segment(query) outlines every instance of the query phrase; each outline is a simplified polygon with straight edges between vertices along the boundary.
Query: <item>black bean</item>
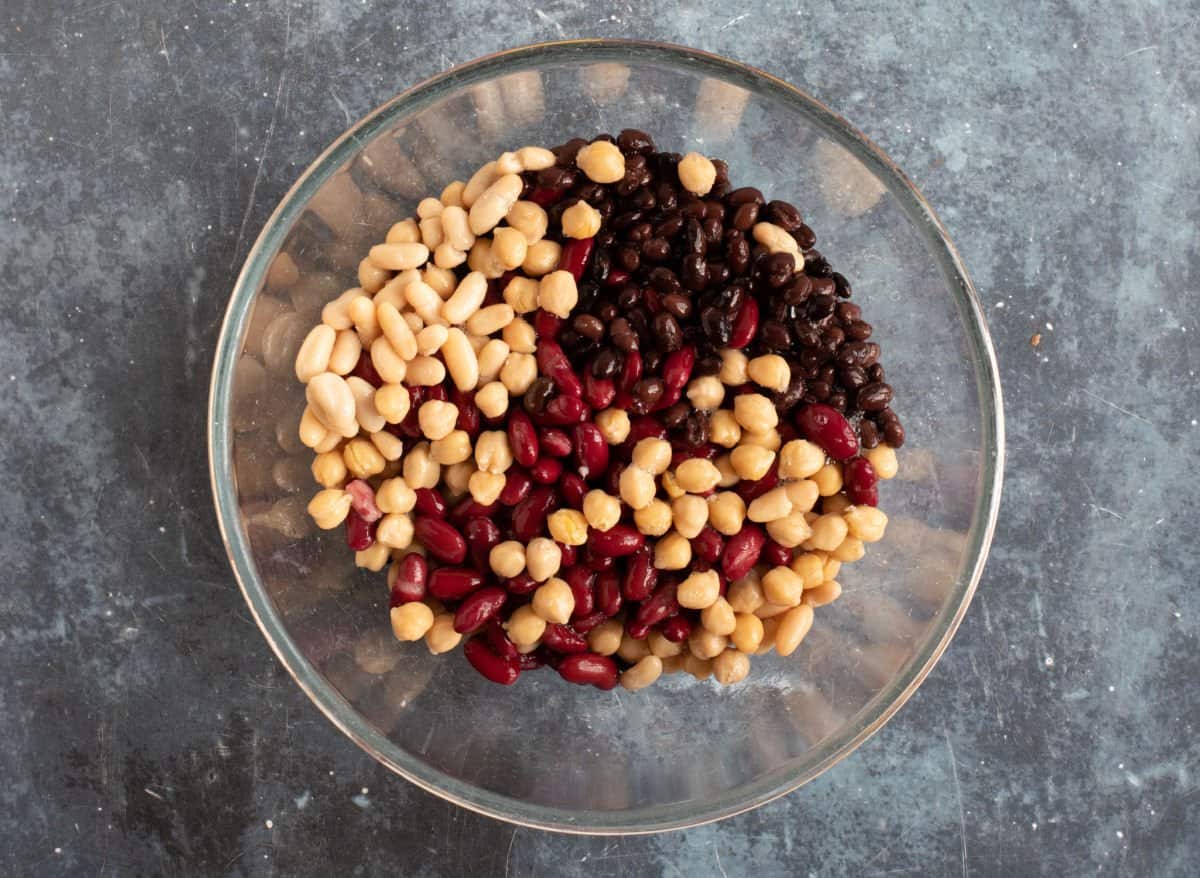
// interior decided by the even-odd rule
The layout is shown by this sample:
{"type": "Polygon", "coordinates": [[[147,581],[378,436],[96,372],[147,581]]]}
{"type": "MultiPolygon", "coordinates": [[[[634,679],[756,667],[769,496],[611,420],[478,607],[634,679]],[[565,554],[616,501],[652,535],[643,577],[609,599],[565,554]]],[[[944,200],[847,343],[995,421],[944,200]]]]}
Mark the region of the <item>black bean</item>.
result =
{"type": "Polygon", "coordinates": [[[528,413],[535,414],[543,412],[553,393],[554,386],[552,380],[545,376],[540,376],[533,382],[524,395],[523,400],[523,407],[528,413]]]}
{"type": "Polygon", "coordinates": [[[653,231],[658,235],[669,240],[677,236],[684,227],[686,219],[683,213],[677,211],[673,211],[662,218],[653,231]]]}
{"type": "Polygon", "coordinates": [[[856,403],[858,407],[867,412],[880,411],[887,407],[891,402],[893,394],[891,386],[885,383],[873,382],[859,388],[856,397],[856,403]]]}
{"type": "Polygon", "coordinates": [[[766,212],[769,220],[790,233],[794,232],[803,225],[803,219],[798,209],[788,202],[777,200],[773,200],[766,205],[766,212]]]}
{"type": "Polygon", "coordinates": [[[660,369],[663,357],[662,352],[656,349],[651,349],[642,352],[643,361],[643,370],[646,372],[656,372],[660,369]]]}
{"type": "Polygon", "coordinates": [[[591,363],[591,370],[593,375],[598,378],[612,378],[620,371],[622,363],[620,355],[611,348],[603,348],[596,354],[591,363]]]}
{"type": "Polygon", "coordinates": [[[794,372],[791,377],[787,388],[782,392],[774,394],[774,402],[776,407],[782,414],[795,407],[802,399],[806,391],[806,384],[802,375],[794,372]]]}
{"type": "Polygon", "coordinates": [[[840,298],[849,298],[852,294],[852,288],[845,276],[835,271],[831,276],[835,286],[835,294],[840,298]]]}
{"type": "Polygon", "coordinates": [[[653,192],[648,188],[641,188],[634,194],[630,200],[634,208],[643,212],[648,212],[654,210],[657,206],[657,200],[653,192]]]}
{"type": "Polygon", "coordinates": [[[638,349],[638,337],[627,318],[617,318],[610,323],[609,331],[614,345],[620,350],[626,352],[638,349]]]}
{"type": "Polygon", "coordinates": [[[647,405],[647,410],[661,399],[665,389],[662,379],[656,376],[639,380],[633,387],[631,392],[634,397],[647,405]]]}
{"type": "Polygon", "coordinates": [[[768,284],[772,289],[777,289],[788,283],[795,273],[795,259],[789,252],[772,253],[765,262],[763,273],[768,284]]]}
{"type": "Polygon", "coordinates": [[[622,246],[617,249],[615,253],[616,264],[625,271],[631,273],[637,270],[640,265],[640,254],[639,250],[629,246],[622,246]]]}
{"type": "Polygon", "coordinates": [[[597,312],[597,316],[606,324],[610,323],[618,316],[619,312],[617,306],[610,302],[604,304],[597,312]]]}
{"type": "Polygon", "coordinates": [[[678,350],[682,347],[682,331],[676,318],[671,314],[664,311],[655,315],[653,322],[653,330],[659,345],[665,352],[672,352],[678,350]]]}
{"type": "Polygon", "coordinates": [[[876,363],[869,366],[867,370],[867,374],[871,381],[885,381],[885,374],[883,366],[877,363],[876,363]]]}
{"type": "Polygon", "coordinates": [[[639,286],[633,284],[629,284],[622,287],[616,298],[617,307],[622,311],[628,311],[638,305],[643,299],[643,292],[639,286]]]}
{"type": "Polygon", "coordinates": [[[864,321],[858,321],[847,324],[845,328],[845,333],[847,337],[853,340],[860,341],[870,338],[873,331],[873,327],[864,321]]]}
{"type": "Polygon", "coordinates": [[[763,194],[759,189],[752,187],[741,187],[730,192],[725,200],[732,206],[739,206],[750,203],[761,206],[765,200],[763,194]]]}
{"type": "Polygon", "coordinates": [[[603,338],[605,330],[604,323],[598,318],[589,314],[580,314],[573,319],[572,326],[579,334],[593,340],[598,340],[603,338]]]}
{"type": "Polygon", "coordinates": [[[880,441],[878,428],[875,423],[864,418],[859,424],[858,429],[859,430],[860,442],[863,448],[870,449],[878,446],[880,441]]]}
{"type": "Polygon", "coordinates": [[[603,283],[607,278],[612,267],[612,256],[608,249],[602,247],[594,249],[587,268],[587,272],[589,279],[598,283],[603,283]]]}
{"type": "Polygon", "coordinates": [[[726,241],[726,261],[732,273],[740,275],[745,273],[750,264],[751,254],[751,248],[745,237],[740,236],[726,241]]]}
{"type": "Polygon", "coordinates": [[[810,320],[817,321],[829,317],[833,314],[835,306],[835,301],[833,297],[828,295],[815,295],[808,300],[807,307],[807,313],[810,320]]]}
{"type": "Polygon", "coordinates": [[[709,281],[708,265],[702,254],[694,253],[683,257],[681,264],[681,280],[684,287],[689,290],[696,291],[703,290],[709,281]]]}
{"type": "Polygon", "coordinates": [[[708,245],[701,222],[694,218],[688,218],[684,227],[683,239],[685,250],[689,253],[704,255],[707,251],[708,245]]]}
{"type": "Polygon", "coordinates": [[[709,199],[705,203],[705,222],[714,220],[723,224],[726,214],[726,210],[725,205],[718,200],[709,199]]]}
{"type": "Polygon", "coordinates": [[[552,150],[556,157],[556,163],[560,166],[564,167],[573,165],[577,154],[583,147],[587,145],[587,141],[581,138],[572,138],[565,143],[557,147],[552,150]]]}
{"type": "Polygon", "coordinates": [[[904,443],[905,437],[905,433],[903,428],[898,420],[886,423],[883,427],[884,438],[887,444],[894,448],[900,448],[904,443]]]}
{"type": "Polygon", "coordinates": [[[822,336],[822,346],[834,353],[843,345],[846,339],[846,334],[840,327],[831,325],[824,330],[822,336]]]}
{"type": "Polygon", "coordinates": [[[603,201],[607,200],[607,192],[603,186],[599,184],[589,182],[579,187],[576,192],[579,199],[585,201],[594,206],[603,201]]]}
{"type": "Polygon", "coordinates": [[[689,194],[685,197],[682,193],[680,199],[681,208],[685,217],[689,217],[703,221],[704,217],[705,205],[703,201],[689,194]]]}
{"type": "Polygon", "coordinates": [[[759,332],[759,339],[767,349],[775,352],[787,350],[792,344],[792,338],[788,328],[782,323],[771,319],[762,323],[759,332]]]}
{"type": "Polygon", "coordinates": [[[845,302],[839,302],[837,306],[836,313],[838,320],[844,324],[852,323],[861,320],[861,307],[855,303],[845,302]]]}
{"type": "Polygon", "coordinates": [[[735,211],[730,224],[736,229],[743,232],[750,231],[758,219],[760,209],[758,204],[753,202],[740,204],[735,211]]]}
{"type": "Polygon", "coordinates": [[[692,373],[694,377],[702,377],[718,374],[721,370],[723,364],[721,358],[716,354],[699,357],[696,361],[692,373]]]}
{"type": "Polygon", "coordinates": [[[830,387],[825,381],[818,380],[808,382],[807,391],[818,401],[824,401],[829,398],[832,391],[830,387]]]}
{"type": "Polygon", "coordinates": [[[658,203],[657,205],[660,210],[666,212],[674,210],[678,203],[677,190],[669,184],[664,182],[659,184],[655,190],[655,195],[658,203]]]}
{"type": "Polygon", "coordinates": [[[812,278],[827,277],[833,272],[827,260],[818,254],[814,256],[806,254],[805,271],[812,278]]]}
{"type": "Polygon", "coordinates": [[[728,282],[732,277],[732,272],[728,265],[722,261],[709,261],[706,268],[708,279],[708,285],[718,287],[728,282]]]}
{"type": "Polygon", "coordinates": [[[690,299],[683,295],[675,294],[670,294],[662,298],[660,303],[662,308],[668,313],[679,319],[685,319],[692,313],[692,303],[690,299]]]}
{"type": "Polygon", "coordinates": [[[624,240],[632,244],[639,244],[651,237],[654,233],[654,227],[648,222],[641,222],[626,231],[624,235],[624,240]]]}
{"type": "Polygon", "coordinates": [[[704,412],[693,410],[688,416],[683,428],[684,432],[684,442],[691,447],[698,447],[708,442],[710,434],[709,423],[709,416],[704,412]]]}
{"type": "Polygon", "coordinates": [[[650,273],[648,279],[652,286],[664,293],[676,293],[680,292],[681,286],[678,278],[674,272],[668,268],[659,266],[653,269],[650,273]]]}
{"type": "Polygon", "coordinates": [[[843,391],[838,390],[830,394],[825,403],[839,412],[845,412],[848,404],[847,394],[843,391]]]}
{"type": "Polygon", "coordinates": [[[712,305],[701,310],[701,324],[705,335],[713,345],[724,345],[728,342],[732,332],[733,319],[730,313],[712,305]]]}
{"type": "Polygon", "coordinates": [[[835,383],[836,379],[836,371],[833,365],[825,365],[820,368],[818,372],[818,377],[823,381],[832,387],[835,383]]]}
{"type": "Polygon", "coordinates": [[[724,227],[721,220],[714,218],[706,218],[702,224],[704,236],[707,245],[714,247],[720,243],[724,231],[724,227]]]}
{"type": "Polygon", "coordinates": [[[669,258],[671,254],[671,248],[669,242],[663,238],[653,237],[642,243],[641,250],[643,259],[653,262],[663,262],[669,258]]]}
{"type": "Polygon", "coordinates": [[[638,210],[631,210],[615,214],[612,218],[610,225],[613,230],[619,232],[626,232],[643,221],[644,213],[638,210]]]}
{"type": "Polygon", "coordinates": [[[833,297],[835,293],[835,285],[831,277],[810,277],[810,281],[813,295],[825,295],[833,297]]]}
{"type": "Polygon", "coordinates": [[[800,248],[805,251],[809,250],[816,244],[816,237],[811,228],[803,224],[792,233],[800,248]]]}
{"type": "Polygon", "coordinates": [[[573,168],[553,166],[537,172],[537,184],[545,188],[566,190],[572,188],[578,180],[578,174],[573,168]]]}
{"type": "Polygon", "coordinates": [[[667,408],[661,413],[660,418],[664,426],[671,428],[675,428],[681,426],[686,420],[692,410],[690,404],[684,400],[667,408]]]}
{"type": "Polygon", "coordinates": [[[869,380],[865,369],[860,366],[850,366],[841,368],[838,374],[838,378],[842,384],[851,390],[857,390],[867,384],[869,380]]]}

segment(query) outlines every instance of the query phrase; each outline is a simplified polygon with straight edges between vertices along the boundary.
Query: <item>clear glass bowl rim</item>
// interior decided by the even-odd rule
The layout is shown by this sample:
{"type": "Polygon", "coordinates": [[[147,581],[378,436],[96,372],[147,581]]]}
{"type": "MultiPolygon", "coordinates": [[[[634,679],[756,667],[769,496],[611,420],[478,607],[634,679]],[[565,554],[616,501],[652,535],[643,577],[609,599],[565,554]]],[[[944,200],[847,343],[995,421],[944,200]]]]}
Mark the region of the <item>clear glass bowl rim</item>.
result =
{"type": "Polygon", "coordinates": [[[653,41],[582,39],[531,44],[488,55],[436,75],[380,105],[336,139],[297,180],[268,219],[237,278],[218,339],[211,381],[207,423],[210,477],[221,535],[238,583],[256,621],[277,657],[302,689],[333,724],[386,767],[429,792],[471,810],[523,826],[570,833],[614,835],[640,834],[687,828],[739,814],[793,791],[842,760],[885,724],[913,694],[947,648],[966,611],[982,573],[997,521],[1004,466],[1004,420],[997,362],[978,296],[949,234],[923,195],[881,149],[835,112],[789,83],[756,68],[701,50],[653,41]],[[239,523],[239,506],[232,464],[232,438],[227,427],[234,373],[252,304],[273,256],[312,195],[368,141],[399,118],[461,88],[502,75],[525,64],[557,61],[580,63],[646,61],[693,67],[698,75],[710,75],[802,109],[879,178],[915,221],[944,274],[965,322],[979,396],[984,456],[966,551],[970,569],[954,585],[947,611],[902,673],[845,727],[813,749],[815,757],[800,768],[780,768],[714,799],[619,811],[556,811],[466,784],[429,766],[399,748],[362,718],[296,647],[256,572],[251,550],[239,523]]]}

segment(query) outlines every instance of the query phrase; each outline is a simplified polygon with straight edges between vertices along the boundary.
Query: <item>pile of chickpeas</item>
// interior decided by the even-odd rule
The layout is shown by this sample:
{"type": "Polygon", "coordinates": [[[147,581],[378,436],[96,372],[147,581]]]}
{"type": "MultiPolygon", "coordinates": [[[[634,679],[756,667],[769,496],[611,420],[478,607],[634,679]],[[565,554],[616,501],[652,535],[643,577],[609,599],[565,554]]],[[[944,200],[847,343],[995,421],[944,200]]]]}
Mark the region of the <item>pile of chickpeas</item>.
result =
{"type": "MultiPolygon", "coordinates": [[[[722,349],[720,373],[690,379],[682,391],[693,409],[706,413],[716,457],[677,460],[667,438],[635,435],[629,464],[613,479],[590,480],[574,504],[557,501],[537,533],[524,539],[477,536],[444,523],[448,504],[471,503],[478,518],[562,477],[553,465],[529,478],[533,458],[515,441],[510,418],[525,418],[520,401],[543,375],[538,320],[570,320],[579,300],[578,267],[569,265],[563,247],[595,237],[604,225],[601,213],[582,199],[559,213],[562,244],[548,237],[551,221],[546,209],[523,196],[522,173],[553,167],[552,150],[530,146],[506,154],[416,205],[416,217],[397,222],[358,265],[358,284],[327,304],[299,349],[294,371],[307,390],[299,437],[315,454],[311,473],[320,487],[307,510],[323,530],[344,526],[358,566],[388,573],[393,633],[402,641],[424,640],[432,653],[448,652],[473,635],[483,644],[467,657],[487,678],[506,683],[543,660],[547,643],[572,643],[558,672],[570,681],[640,690],[673,670],[732,684],[747,677],[750,654],[794,652],[813,623],[813,610],[839,597],[838,569],[883,537],[888,518],[873,505],[852,504],[844,489],[842,464],[809,438],[784,439],[771,394],[785,391],[792,377],[785,357],[722,349]],[[679,608],[699,612],[699,624],[684,632],[667,617],[645,625],[631,606],[577,630],[579,587],[567,579],[582,552],[607,552],[653,567],[653,575],[674,577],[671,596],[679,608]],[[733,580],[724,576],[755,541],[772,545],[772,560],[758,556],[733,580]],[[734,488],[739,482],[759,480],[777,471],[778,484],[747,502],[734,488]],[[714,531],[723,542],[725,557],[699,559],[697,547],[714,531]],[[476,550],[482,573],[459,566],[476,550]]],[[[631,413],[612,405],[563,426],[613,449],[631,440],[631,413]]],[[[594,183],[611,184],[625,176],[625,158],[614,144],[598,140],[578,150],[574,165],[594,183]]],[[[708,193],[717,174],[711,160],[692,152],[678,164],[679,181],[690,193],[708,193]]],[[[771,251],[802,254],[788,232],[764,221],[754,228],[754,238],[771,251]]],[[[862,453],[880,480],[896,475],[896,451],[883,443],[862,453]]],[[[547,444],[564,429],[534,428],[547,444]]]]}

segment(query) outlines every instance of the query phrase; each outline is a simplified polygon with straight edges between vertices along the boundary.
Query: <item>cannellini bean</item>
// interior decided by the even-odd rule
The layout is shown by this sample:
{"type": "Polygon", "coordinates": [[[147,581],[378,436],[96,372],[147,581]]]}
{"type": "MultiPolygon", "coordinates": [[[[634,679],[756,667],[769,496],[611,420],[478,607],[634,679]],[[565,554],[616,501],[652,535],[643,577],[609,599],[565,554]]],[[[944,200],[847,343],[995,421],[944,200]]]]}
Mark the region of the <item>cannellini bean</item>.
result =
{"type": "Polygon", "coordinates": [[[427,325],[444,323],[441,313],[443,300],[433,288],[423,281],[414,281],[405,288],[405,296],[409,304],[427,325]]]}
{"type": "Polygon", "coordinates": [[[421,231],[422,242],[431,253],[444,242],[444,234],[440,215],[423,219],[419,223],[419,227],[421,231]]]}
{"type": "Polygon", "coordinates": [[[376,301],[365,297],[358,297],[353,300],[347,308],[347,313],[352,321],[362,346],[369,346],[381,334],[376,315],[376,301]]]}
{"type": "Polygon", "coordinates": [[[475,236],[470,229],[466,210],[459,206],[451,206],[445,208],[441,216],[441,221],[443,228],[446,242],[455,249],[464,252],[469,251],[475,240],[475,236]]]}
{"type": "Polygon", "coordinates": [[[479,365],[477,356],[469,340],[463,331],[456,327],[452,327],[440,351],[447,370],[459,391],[473,391],[479,383],[479,365]]]}
{"type": "Polygon", "coordinates": [[[487,280],[481,272],[473,271],[460,282],[452,295],[446,300],[441,309],[441,317],[452,324],[462,324],[478,311],[487,294],[487,280]]]}
{"type": "Polygon", "coordinates": [[[399,461],[403,454],[403,440],[384,430],[380,430],[370,434],[369,438],[385,459],[390,462],[399,461]]]}
{"type": "Polygon", "coordinates": [[[310,448],[315,448],[325,440],[329,432],[317,418],[310,407],[306,406],[299,423],[298,436],[303,445],[310,448]]]}
{"type": "Polygon", "coordinates": [[[433,259],[436,266],[440,268],[451,269],[456,268],[465,262],[467,258],[467,252],[456,249],[447,243],[443,242],[435,250],[433,259]]]}
{"type": "Polygon", "coordinates": [[[509,344],[500,339],[489,339],[478,352],[478,381],[482,384],[491,383],[497,378],[510,352],[509,344]]]}
{"type": "Polygon", "coordinates": [[[408,362],[406,382],[411,386],[433,386],[441,384],[446,376],[446,368],[442,361],[434,357],[418,355],[408,362]]]}
{"type": "Polygon", "coordinates": [[[779,226],[768,222],[760,222],[753,225],[752,234],[756,242],[766,247],[770,253],[786,252],[798,257],[798,270],[803,264],[803,258],[798,243],[786,230],[779,226]]]}
{"type": "Polygon", "coordinates": [[[385,239],[386,243],[416,243],[420,241],[419,229],[415,219],[408,218],[394,224],[390,227],[385,239]]]}
{"type": "Polygon", "coordinates": [[[445,206],[462,206],[462,194],[466,185],[465,181],[457,180],[447,185],[440,194],[439,198],[445,206]]]}
{"type": "Polygon", "coordinates": [[[338,297],[324,306],[322,310],[322,322],[335,330],[349,329],[354,325],[350,317],[348,311],[349,306],[355,299],[367,296],[360,287],[355,287],[345,291],[338,297]]]}
{"type": "Polygon", "coordinates": [[[501,330],[515,319],[514,309],[508,304],[501,303],[478,309],[466,322],[467,330],[475,335],[486,336],[501,330]]]}
{"type": "Polygon", "coordinates": [[[818,587],[804,591],[804,605],[814,608],[826,605],[838,599],[842,592],[842,586],[835,580],[828,580],[818,587]]]}
{"type": "Polygon", "coordinates": [[[411,328],[392,305],[385,302],[377,307],[377,316],[383,335],[402,360],[410,361],[417,356],[418,350],[416,339],[411,328]]]}
{"type": "Polygon", "coordinates": [[[350,376],[345,380],[355,399],[357,421],[362,430],[367,433],[374,433],[383,429],[386,421],[376,408],[374,402],[375,388],[368,382],[358,376],[350,376]]]}
{"type": "Polygon", "coordinates": [[[488,232],[501,222],[520,196],[524,183],[518,174],[507,174],[500,177],[488,187],[470,207],[468,218],[471,231],[478,236],[488,232]]]}
{"type": "Polygon", "coordinates": [[[353,330],[341,330],[337,335],[328,364],[328,370],[342,376],[346,376],[356,367],[362,351],[362,343],[357,332],[353,330]]]}
{"type": "Polygon", "coordinates": [[[425,356],[432,356],[438,352],[444,344],[448,337],[448,328],[442,325],[435,324],[423,328],[416,336],[416,352],[425,356]]]}
{"type": "Polygon", "coordinates": [[[812,605],[805,603],[788,611],[779,622],[775,632],[774,644],[777,654],[786,657],[794,652],[811,628],[814,616],[812,605]]]}
{"type": "Polygon", "coordinates": [[[542,170],[551,167],[555,164],[555,157],[552,151],[543,147],[533,146],[527,146],[519,149],[516,154],[523,170],[530,171],[542,170]]]}
{"type": "Polygon", "coordinates": [[[387,384],[399,384],[404,381],[407,373],[407,363],[395,350],[386,337],[381,336],[372,343],[370,351],[371,361],[379,375],[387,384]]]}
{"type": "Polygon", "coordinates": [[[358,431],[354,398],[346,381],[342,377],[329,372],[324,372],[309,380],[306,390],[306,398],[309,406],[316,418],[328,429],[346,438],[353,437],[358,431]]]}
{"type": "Polygon", "coordinates": [[[429,257],[429,249],[426,245],[417,243],[401,243],[389,244],[385,243],[371,247],[368,257],[372,263],[381,268],[394,271],[401,271],[419,267],[427,262],[429,257]]]}
{"type": "Polygon", "coordinates": [[[328,369],[330,360],[338,333],[328,325],[318,324],[308,333],[301,345],[295,360],[295,375],[300,382],[305,383],[328,369]]]}
{"type": "Polygon", "coordinates": [[[497,177],[496,163],[492,161],[480,167],[466,183],[459,196],[462,207],[470,208],[476,201],[491,185],[497,177]]]}
{"type": "Polygon", "coordinates": [[[629,691],[637,691],[645,688],[656,682],[662,674],[662,660],[656,655],[647,655],[642,658],[634,665],[623,672],[620,679],[621,686],[629,691]]]}

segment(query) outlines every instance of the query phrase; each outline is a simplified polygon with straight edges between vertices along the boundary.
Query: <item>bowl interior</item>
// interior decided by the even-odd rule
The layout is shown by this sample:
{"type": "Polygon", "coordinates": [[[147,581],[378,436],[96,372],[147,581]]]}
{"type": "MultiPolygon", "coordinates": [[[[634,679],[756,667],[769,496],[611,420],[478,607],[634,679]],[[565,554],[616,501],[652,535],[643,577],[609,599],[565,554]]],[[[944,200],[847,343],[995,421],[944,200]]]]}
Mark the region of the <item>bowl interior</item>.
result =
{"type": "Polygon", "coordinates": [[[858,744],[910,695],[953,633],[981,568],[998,498],[1001,439],[994,362],[969,283],[934,217],[898,171],[836,116],[788,87],[740,66],[694,52],[633,44],[580,43],[517,50],[446,74],[380,109],[330,149],[303,178],[267,226],[238,285],[220,345],[212,401],[212,465],[222,523],[235,568],[255,615],[287,667],[327,715],[384,763],[433,791],[503,818],[554,828],[594,831],[646,831],[700,822],[748,808],[809,780],[858,744]],[[733,181],[797,203],[818,236],[818,247],[850,281],[879,342],[908,436],[899,477],[883,486],[881,504],[892,520],[886,538],[840,576],[845,596],[820,612],[805,645],[791,658],[758,657],[747,682],[728,688],[679,676],[638,695],[569,687],[549,671],[529,675],[508,689],[484,682],[459,655],[430,657],[422,644],[401,645],[390,636],[384,575],[356,570],[339,532],[317,533],[303,511],[311,494],[310,455],[295,436],[304,393],[291,371],[296,349],[324,303],[355,283],[357,262],[394,221],[413,214],[416,202],[506,150],[626,127],[646,129],[662,148],[724,157],[733,181]]]}

